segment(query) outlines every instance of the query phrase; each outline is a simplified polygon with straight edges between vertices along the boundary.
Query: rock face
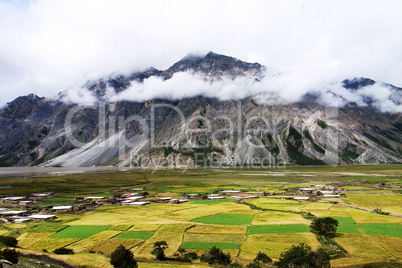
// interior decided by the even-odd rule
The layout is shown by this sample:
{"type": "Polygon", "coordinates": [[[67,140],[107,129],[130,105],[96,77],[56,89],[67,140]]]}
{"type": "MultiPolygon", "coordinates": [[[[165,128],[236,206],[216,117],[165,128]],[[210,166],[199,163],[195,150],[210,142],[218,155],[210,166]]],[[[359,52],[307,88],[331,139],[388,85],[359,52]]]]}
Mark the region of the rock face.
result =
{"type": "MultiPolygon", "coordinates": [[[[127,101],[107,102],[106,91],[110,87],[117,93],[126,90],[134,82],[141,83],[147,78],[155,76],[167,80],[178,72],[196,73],[212,83],[225,77],[233,79],[242,76],[258,81],[265,76],[265,67],[257,63],[248,63],[229,57],[210,52],[203,57],[189,55],[163,72],[154,68],[127,76],[119,75],[87,83],[83,86],[97,96],[99,103],[92,107],[84,107],[59,100],[47,100],[31,94],[14,100],[0,110],[0,166],[92,166],[101,165],[138,166],[147,168],[168,167],[191,167],[203,165],[216,166],[245,166],[304,165],[402,163],[402,133],[401,114],[383,114],[372,105],[373,100],[365,99],[366,107],[351,103],[339,109],[324,107],[317,103],[315,95],[305,95],[299,103],[275,105],[261,104],[253,96],[238,100],[222,100],[200,96],[176,100],[154,99],[143,102],[133,102],[127,101]]],[[[370,79],[360,78],[342,81],[344,88],[351,91],[377,83],[370,79]]],[[[392,90],[391,100],[400,106],[402,89],[387,84],[392,90]]]]}

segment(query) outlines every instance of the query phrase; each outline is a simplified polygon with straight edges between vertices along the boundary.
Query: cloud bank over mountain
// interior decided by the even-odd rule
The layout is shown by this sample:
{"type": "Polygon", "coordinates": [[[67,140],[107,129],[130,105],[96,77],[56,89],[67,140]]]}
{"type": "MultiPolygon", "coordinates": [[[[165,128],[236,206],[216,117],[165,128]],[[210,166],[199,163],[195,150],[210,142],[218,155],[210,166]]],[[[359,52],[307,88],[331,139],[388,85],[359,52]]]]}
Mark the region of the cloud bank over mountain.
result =
{"type": "Polygon", "coordinates": [[[365,96],[374,96],[379,102],[383,110],[400,109],[387,103],[390,89],[378,83],[358,90],[359,94],[345,90],[339,82],[346,78],[367,77],[398,86],[402,86],[402,52],[399,47],[402,42],[402,19],[400,12],[402,5],[398,0],[381,2],[364,0],[350,1],[312,1],[302,0],[289,2],[281,1],[177,1],[130,1],[80,0],[64,1],[52,0],[18,1],[0,1],[0,100],[2,105],[18,96],[33,93],[48,97],[55,96],[59,92],[68,89],[70,98],[75,93],[77,101],[91,101],[92,95],[82,97],[79,89],[88,80],[93,80],[115,73],[127,74],[153,66],[159,69],[165,69],[191,51],[203,55],[210,51],[233,56],[248,62],[258,62],[274,71],[278,75],[273,77],[268,76],[259,83],[241,78],[233,80],[227,79],[211,84],[185,73],[178,73],[165,82],[155,77],[149,78],[142,84],[134,84],[126,91],[109,97],[116,100],[121,99],[139,100],[154,97],[178,98],[202,93],[224,99],[241,97],[250,93],[274,93],[289,101],[295,101],[307,92],[322,91],[327,99],[339,94],[351,101],[362,102],[365,96]],[[331,87],[332,94],[325,93],[331,87]]]}

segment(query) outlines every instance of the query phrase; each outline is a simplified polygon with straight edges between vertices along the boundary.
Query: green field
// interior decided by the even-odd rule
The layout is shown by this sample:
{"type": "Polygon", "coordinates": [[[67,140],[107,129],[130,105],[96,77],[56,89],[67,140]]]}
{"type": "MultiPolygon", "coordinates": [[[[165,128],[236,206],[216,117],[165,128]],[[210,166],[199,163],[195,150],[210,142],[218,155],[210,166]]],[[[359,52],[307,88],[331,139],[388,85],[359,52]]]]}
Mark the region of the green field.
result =
{"type": "Polygon", "coordinates": [[[71,226],[58,232],[51,236],[54,238],[76,238],[83,239],[110,228],[110,226],[103,226],[99,225],[93,226],[88,225],[84,226],[71,226]]]}
{"type": "Polygon", "coordinates": [[[247,234],[251,235],[252,234],[265,234],[284,233],[300,233],[309,232],[309,228],[307,225],[301,224],[293,224],[291,225],[262,225],[248,226],[247,234]]]}
{"type": "Polygon", "coordinates": [[[185,242],[184,242],[182,246],[185,249],[190,249],[195,250],[200,249],[204,249],[206,250],[211,248],[214,246],[215,246],[220,249],[238,249],[240,248],[240,244],[234,243],[229,243],[209,242],[189,241],[185,242]]]}
{"type": "Polygon", "coordinates": [[[194,222],[203,223],[207,224],[228,225],[247,225],[251,224],[252,216],[253,215],[232,214],[218,214],[214,215],[205,217],[197,218],[191,221],[194,222]]]}
{"type": "Polygon", "coordinates": [[[124,232],[115,237],[115,238],[120,239],[138,239],[145,240],[152,236],[154,232],[150,231],[140,231],[136,232],[124,232]]]}
{"type": "Polygon", "coordinates": [[[371,235],[378,235],[389,236],[402,237],[402,225],[400,224],[361,224],[360,226],[366,234],[371,235]]]}
{"type": "Polygon", "coordinates": [[[359,229],[359,228],[356,223],[352,218],[346,217],[332,217],[335,218],[337,221],[338,219],[339,224],[337,228],[337,232],[344,233],[350,233],[359,234],[363,232],[359,229]]]}

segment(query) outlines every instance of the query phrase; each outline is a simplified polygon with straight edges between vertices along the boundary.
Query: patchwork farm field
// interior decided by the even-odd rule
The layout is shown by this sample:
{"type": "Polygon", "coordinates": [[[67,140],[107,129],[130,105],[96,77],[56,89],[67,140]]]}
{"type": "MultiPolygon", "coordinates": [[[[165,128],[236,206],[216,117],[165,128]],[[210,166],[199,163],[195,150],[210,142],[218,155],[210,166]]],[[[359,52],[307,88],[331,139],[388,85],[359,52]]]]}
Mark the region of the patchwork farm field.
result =
{"type": "Polygon", "coordinates": [[[112,226],[102,226],[98,225],[94,226],[87,225],[83,226],[70,226],[67,228],[54,234],[52,237],[57,238],[76,238],[83,239],[105,230],[109,229],[112,226]]]}
{"type": "Polygon", "coordinates": [[[174,170],[109,172],[14,178],[0,178],[0,185],[8,185],[12,188],[0,189],[0,195],[19,195],[51,189],[54,193],[51,197],[39,200],[33,209],[44,208],[51,204],[76,204],[75,199],[90,196],[103,196],[109,198],[122,193],[130,193],[131,188],[141,188],[148,193],[147,201],[162,197],[183,198],[184,194],[209,194],[224,190],[240,191],[242,195],[250,195],[256,198],[239,200],[229,195],[221,194],[225,197],[217,200],[191,199],[186,203],[176,204],[153,202],[148,205],[136,207],[119,205],[115,203],[95,205],[92,209],[76,212],[67,212],[56,214],[57,218],[52,221],[19,223],[0,223],[0,234],[17,238],[20,251],[45,254],[73,265],[85,265],[89,267],[112,267],[109,262],[111,253],[121,244],[131,251],[139,262],[139,267],[207,267],[197,259],[191,264],[172,262],[154,262],[152,252],[155,241],[167,241],[168,247],[165,251],[166,256],[173,258],[179,247],[199,255],[214,246],[218,247],[244,266],[250,263],[261,250],[276,262],[280,257],[281,253],[300,243],[305,243],[314,250],[322,246],[326,248],[337,246],[341,252],[330,261],[333,267],[361,266],[371,263],[402,263],[402,217],[396,214],[401,213],[402,196],[401,191],[402,166],[291,167],[273,170],[230,169],[226,170],[204,169],[182,171],[174,170]],[[293,200],[295,194],[291,189],[301,187],[311,187],[315,185],[329,185],[343,190],[341,198],[320,198],[301,202],[293,200]],[[329,243],[310,231],[309,226],[315,217],[332,217],[338,220],[337,236],[329,243]],[[60,247],[71,249],[77,254],[71,255],[56,255],[51,252],[60,247]],[[381,208],[380,214],[365,210],[375,208],[381,208]],[[26,186],[27,181],[35,187],[31,188],[26,186]]]}

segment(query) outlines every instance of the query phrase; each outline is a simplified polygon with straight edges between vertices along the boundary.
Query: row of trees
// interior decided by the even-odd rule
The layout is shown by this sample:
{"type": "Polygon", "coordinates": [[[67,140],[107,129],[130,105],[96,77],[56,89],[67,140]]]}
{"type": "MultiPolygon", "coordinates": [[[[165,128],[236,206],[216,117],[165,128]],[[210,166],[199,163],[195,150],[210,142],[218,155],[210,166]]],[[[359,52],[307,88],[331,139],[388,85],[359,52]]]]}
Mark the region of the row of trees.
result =
{"type": "MultiPolygon", "coordinates": [[[[322,247],[314,251],[307,245],[302,243],[296,246],[292,246],[289,250],[282,253],[279,261],[273,264],[279,268],[298,267],[325,268],[330,268],[330,256],[322,247]]],[[[225,253],[220,249],[215,246],[208,251],[200,256],[200,261],[211,265],[215,265],[235,267],[244,267],[240,264],[232,261],[230,253],[225,253]]],[[[169,247],[165,241],[159,241],[154,243],[154,248],[152,252],[156,260],[162,261],[165,260],[170,260],[190,262],[198,257],[196,253],[187,253],[185,249],[179,248],[175,258],[167,258],[165,255],[164,250],[169,247]]],[[[138,265],[131,251],[120,245],[111,255],[111,264],[116,268],[136,268],[138,265]]],[[[259,268],[261,264],[267,264],[272,263],[272,259],[265,254],[266,253],[259,252],[253,261],[247,265],[247,268],[259,268]]]]}

